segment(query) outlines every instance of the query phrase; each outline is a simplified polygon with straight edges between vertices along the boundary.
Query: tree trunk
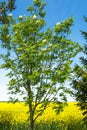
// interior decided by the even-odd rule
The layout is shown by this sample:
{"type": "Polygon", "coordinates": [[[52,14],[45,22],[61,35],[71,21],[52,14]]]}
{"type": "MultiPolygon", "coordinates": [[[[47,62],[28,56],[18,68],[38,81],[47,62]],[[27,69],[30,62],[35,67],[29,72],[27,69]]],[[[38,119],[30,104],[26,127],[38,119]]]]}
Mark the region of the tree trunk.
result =
{"type": "Polygon", "coordinates": [[[32,103],[29,103],[29,107],[30,115],[30,130],[33,130],[34,129],[34,125],[33,114],[32,103]]]}
{"type": "Polygon", "coordinates": [[[34,120],[33,119],[34,115],[33,106],[32,108],[33,98],[32,93],[30,85],[30,83],[29,79],[27,83],[28,87],[28,99],[29,105],[28,103],[29,107],[30,119],[30,127],[29,125],[30,129],[30,130],[34,130],[34,120]]]}
{"type": "MultiPolygon", "coordinates": [[[[34,116],[34,112],[32,104],[33,104],[33,93],[32,93],[30,80],[28,78],[27,82],[27,86],[28,98],[28,102],[29,108],[30,120],[29,118],[30,122],[30,126],[29,124],[30,130],[34,130],[34,118],[33,120],[34,116]]],[[[32,65],[31,68],[27,70],[29,71],[30,70],[30,72],[27,72],[27,74],[30,73],[28,74],[32,74],[32,65]]]]}
{"type": "Polygon", "coordinates": [[[30,130],[34,130],[34,122],[32,118],[30,116],[30,130]]]}

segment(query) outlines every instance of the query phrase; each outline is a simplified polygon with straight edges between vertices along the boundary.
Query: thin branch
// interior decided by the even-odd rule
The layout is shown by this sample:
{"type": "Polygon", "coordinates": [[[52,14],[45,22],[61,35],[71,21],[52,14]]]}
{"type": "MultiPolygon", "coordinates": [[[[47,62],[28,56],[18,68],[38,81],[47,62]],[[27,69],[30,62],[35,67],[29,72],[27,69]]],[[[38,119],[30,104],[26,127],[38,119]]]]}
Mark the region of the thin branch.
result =
{"type": "Polygon", "coordinates": [[[1,8],[0,9],[0,13],[4,11],[5,11],[6,8],[9,7],[10,4],[14,4],[12,2],[12,0],[9,0],[8,3],[1,8]]]}
{"type": "Polygon", "coordinates": [[[9,1],[8,4],[4,5],[0,10],[0,13],[4,11],[9,5],[9,1]]]}
{"type": "Polygon", "coordinates": [[[0,13],[4,11],[7,6],[8,8],[8,4],[6,5],[2,8],[0,9],[0,13]]]}
{"type": "Polygon", "coordinates": [[[34,121],[42,114],[40,113],[42,112],[38,113],[34,119],[34,121]]]}

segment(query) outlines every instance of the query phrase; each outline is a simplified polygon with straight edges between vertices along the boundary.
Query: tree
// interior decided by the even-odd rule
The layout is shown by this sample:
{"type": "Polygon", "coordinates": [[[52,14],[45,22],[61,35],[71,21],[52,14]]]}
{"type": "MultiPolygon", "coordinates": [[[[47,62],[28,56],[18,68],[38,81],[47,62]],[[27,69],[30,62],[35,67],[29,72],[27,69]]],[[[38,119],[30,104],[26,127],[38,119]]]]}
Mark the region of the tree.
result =
{"type": "Polygon", "coordinates": [[[8,4],[5,0],[4,1],[2,0],[2,2],[0,2],[0,24],[4,24],[9,23],[8,17],[7,17],[9,12],[11,12],[16,8],[15,3],[16,0],[8,0],[8,4]]]}
{"type": "MultiPolygon", "coordinates": [[[[71,66],[72,60],[80,50],[80,47],[77,42],[73,42],[73,41],[67,38],[71,31],[70,27],[73,25],[73,18],[69,18],[65,20],[59,24],[57,23],[54,27],[54,29],[47,28],[47,30],[45,27],[46,23],[44,19],[46,13],[44,9],[44,7],[46,3],[44,1],[38,0],[34,0],[34,4],[33,5],[28,7],[27,10],[32,14],[29,16],[20,16],[19,15],[18,20],[14,20],[13,16],[8,16],[9,21],[10,25],[6,24],[1,26],[0,31],[0,38],[2,42],[3,54],[0,55],[3,61],[1,68],[4,68],[10,71],[7,75],[10,79],[8,88],[12,94],[16,94],[18,93],[24,96],[23,100],[27,103],[29,107],[30,123],[30,130],[33,130],[35,121],[43,112],[50,102],[54,102],[54,108],[59,112],[62,108],[64,104],[67,100],[65,94],[70,91],[62,85],[69,76],[69,75],[71,71],[71,66]],[[39,107],[39,110],[36,108],[39,107]]],[[[17,100],[12,98],[11,98],[13,100],[17,100]]]]}
{"type": "MultiPolygon", "coordinates": [[[[76,99],[76,101],[78,101],[77,105],[80,106],[81,110],[83,111],[83,115],[85,115],[84,120],[87,125],[87,45],[85,44],[83,48],[83,53],[86,55],[84,57],[80,57],[81,67],[80,65],[76,65],[74,69],[74,76],[72,80],[72,87],[73,87],[75,91],[74,90],[74,95],[76,99]]],[[[81,31],[81,32],[87,42],[87,32],[83,31],[81,31]]],[[[87,23],[87,19],[85,16],[85,20],[87,23]]]]}

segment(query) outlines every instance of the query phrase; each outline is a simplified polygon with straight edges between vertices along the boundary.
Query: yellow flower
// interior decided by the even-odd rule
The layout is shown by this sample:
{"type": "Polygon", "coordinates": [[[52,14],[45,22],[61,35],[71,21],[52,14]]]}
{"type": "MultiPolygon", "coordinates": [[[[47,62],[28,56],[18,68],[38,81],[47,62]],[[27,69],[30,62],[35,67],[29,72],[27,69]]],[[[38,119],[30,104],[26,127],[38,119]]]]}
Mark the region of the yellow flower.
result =
{"type": "MultiPolygon", "coordinates": [[[[64,111],[57,115],[55,111],[52,108],[54,104],[52,103],[49,104],[49,105],[43,113],[41,117],[40,115],[39,117],[36,121],[37,123],[41,123],[41,122],[46,124],[46,122],[49,126],[52,122],[61,122],[61,121],[66,123],[67,124],[74,122],[77,122],[81,120],[82,119],[83,119],[82,113],[79,108],[79,107],[76,106],[76,103],[72,102],[68,103],[68,106],[65,107],[64,110],[64,111]]],[[[23,103],[18,103],[14,104],[10,103],[0,103],[0,123],[4,122],[8,122],[12,125],[17,124],[15,125],[20,124],[26,123],[26,122],[28,118],[28,113],[27,115],[28,110],[28,106],[23,103]]],[[[40,107],[39,105],[37,109],[40,109],[40,107]]],[[[62,123],[61,125],[63,125],[62,123]]]]}

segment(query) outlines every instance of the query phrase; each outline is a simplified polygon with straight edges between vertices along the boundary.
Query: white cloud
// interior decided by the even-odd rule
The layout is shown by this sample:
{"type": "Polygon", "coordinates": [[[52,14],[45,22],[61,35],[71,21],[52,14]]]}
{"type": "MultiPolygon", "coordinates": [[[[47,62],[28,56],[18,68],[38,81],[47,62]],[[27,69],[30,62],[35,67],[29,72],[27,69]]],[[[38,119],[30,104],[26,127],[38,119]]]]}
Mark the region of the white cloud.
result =
{"type": "Polygon", "coordinates": [[[7,72],[6,70],[2,70],[1,68],[0,73],[0,101],[7,101],[8,100],[8,96],[7,93],[8,93],[7,89],[7,85],[9,81],[9,79],[5,76],[7,72]]]}

